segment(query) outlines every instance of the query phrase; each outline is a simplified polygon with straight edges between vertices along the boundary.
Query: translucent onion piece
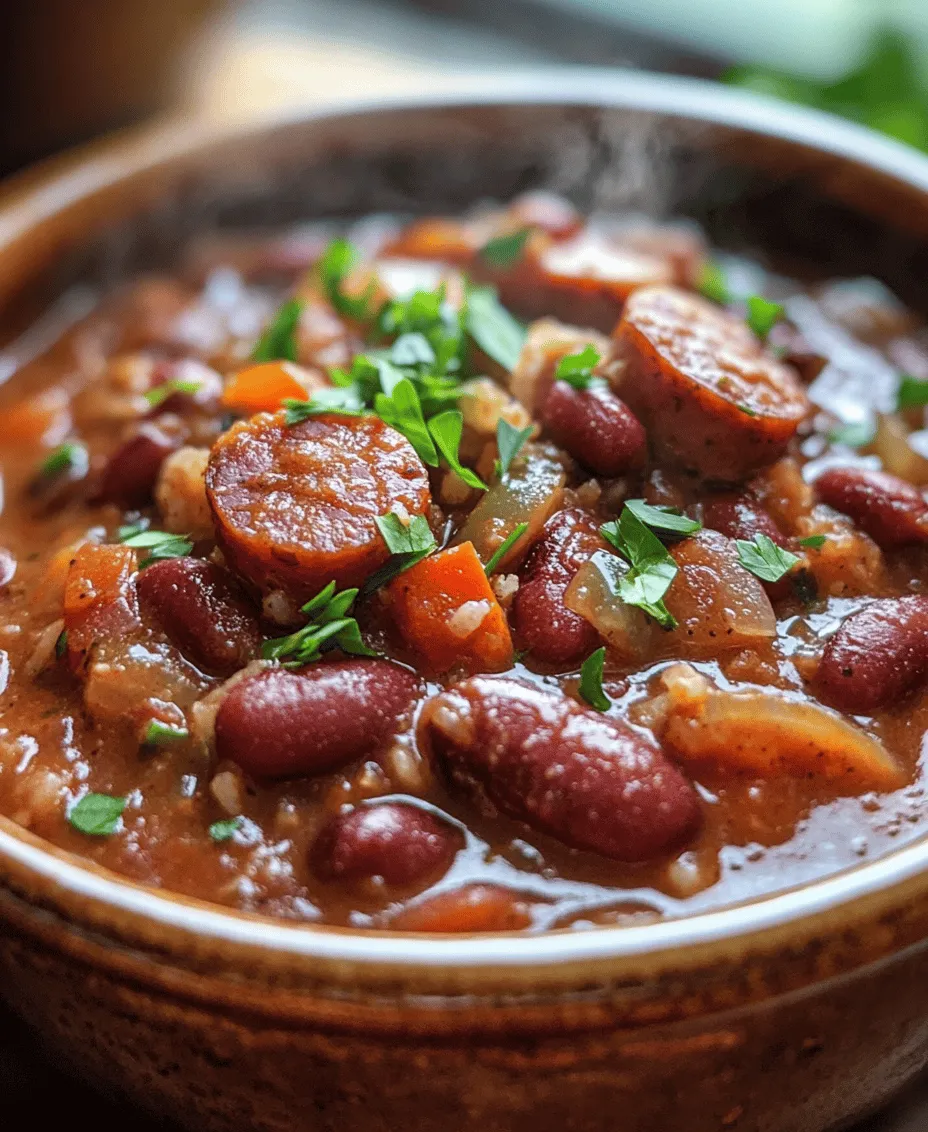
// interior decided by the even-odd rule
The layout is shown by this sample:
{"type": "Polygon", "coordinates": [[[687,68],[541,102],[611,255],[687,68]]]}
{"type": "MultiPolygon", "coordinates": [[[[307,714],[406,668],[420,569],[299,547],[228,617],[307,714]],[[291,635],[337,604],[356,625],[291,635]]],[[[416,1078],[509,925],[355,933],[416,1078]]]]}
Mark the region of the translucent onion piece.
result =
{"type": "Polygon", "coordinates": [[[897,414],[885,414],[878,417],[877,428],[873,443],[873,449],[879,457],[885,470],[917,486],[928,485],[928,457],[923,454],[926,450],[924,432],[912,433],[903,417],[897,414]]]}
{"type": "Polygon", "coordinates": [[[598,550],[592,558],[581,566],[565,592],[564,601],[567,608],[587,620],[601,635],[616,659],[629,661],[638,660],[654,651],[663,632],[642,611],[619,600],[615,595],[620,580],[628,571],[628,565],[615,554],[598,550]]]}

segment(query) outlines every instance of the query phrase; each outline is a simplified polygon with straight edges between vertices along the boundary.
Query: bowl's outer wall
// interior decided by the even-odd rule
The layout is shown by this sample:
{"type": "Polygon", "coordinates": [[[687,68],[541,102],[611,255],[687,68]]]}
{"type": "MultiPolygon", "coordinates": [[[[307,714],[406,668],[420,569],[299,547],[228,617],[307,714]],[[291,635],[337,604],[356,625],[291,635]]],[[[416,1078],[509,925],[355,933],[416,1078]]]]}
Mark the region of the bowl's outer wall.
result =
{"type": "MultiPolygon", "coordinates": [[[[757,957],[723,946],[650,982],[616,962],[611,981],[569,965],[571,993],[525,995],[527,977],[499,973],[500,990],[512,979],[513,996],[422,998],[420,990],[435,973],[408,969],[405,986],[368,996],[314,988],[312,959],[295,957],[287,981],[253,967],[242,946],[212,940],[205,971],[166,932],[160,948],[146,928],[43,877],[24,880],[0,846],[0,970],[5,994],[55,1051],[79,1070],[196,1129],[396,1130],[410,1126],[454,1132],[605,1132],[704,1132],[732,1126],[743,1132],[820,1132],[872,1109],[914,1073],[928,1053],[928,987],[923,950],[928,914],[924,882],[858,905],[844,925],[838,914],[802,935],[787,929],[757,957]]],[[[53,183],[15,187],[0,218],[0,299],[9,305],[82,278],[111,284],[143,265],[169,264],[186,238],[208,224],[234,226],[384,210],[437,211],[542,185],[568,192],[582,205],[693,215],[729,247],[760,248],[802,272],[876,274],[928,313],[928,175],[895,176],[829,150],[827,123],[820,128],[821,145],[777,136],[779,113],[771,109],[767,133],[712,123],[712,111],[686,117],[706,89],[681,83],[665,111],[629,108],[628,87],[606,112],[575,98],[572,104],[398,108],[289,124],[203,145],[195,130],[156,133],[78,163],[53,183]]],[[[717,95],[721,105],[738,105],[737,95],[717,95]]]]}

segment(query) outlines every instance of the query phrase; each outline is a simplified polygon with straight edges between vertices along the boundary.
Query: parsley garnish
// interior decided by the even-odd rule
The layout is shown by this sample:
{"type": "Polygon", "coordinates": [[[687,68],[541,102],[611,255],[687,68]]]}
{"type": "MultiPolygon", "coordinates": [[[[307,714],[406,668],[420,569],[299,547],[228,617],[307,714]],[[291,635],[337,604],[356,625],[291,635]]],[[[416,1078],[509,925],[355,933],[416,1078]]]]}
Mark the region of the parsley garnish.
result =
{"type": "Polygon", "coordinates": [[[336,388],[317,390],[309,400],[286,398],[281,404],[286,410],[285,423],[289,428],[300,423],[312,416],[324,413],[335,413],[352,416],[361,415],[361,405],[354,390],[350,388],[336,388]]]}
{"type": "Polygon", "coordinates": [[[644,499],[627,500],[625,506],[643,523],[652,528],[678,535],[687,536],[694,534],[702,529],[702,523],[684,515],[677,509],[669,507],[648,505],[644,499]]]}
{"type": "Polygon", "coordinates": [[[374,407],[376,412],[383,420],[405,436],[413,446],[422,461],[430,466],[437,467],[439,462],[438,453],[434,441],[426,423],[420,399],[414,385],[409,378],[401,377],[389,392],[376,393],[374,400],[374,407]]]}
{"type": "Polygon", "coordinates": [[[142,739],[143,745],[164,746],[183,741],[189,738],[189,731],[184,727],[168,724],[156,719],[151,719],[145,731],[142,739]]]}
{"type": "Polygon", "coordinates": [[[601,356],[592,345],[588,345],[577,353],[567,355],[561,358],[556,366],[555,377],[566,382],[576,389],[581,390],[587,389],[596,379],[593,373],[593,369],[601,360],[601,356]]]}
{"type": "Polygon", "coordinates": [[[531,227],[524,227],[513,232],[501,235],[489,240],[480,250],[480,256],[485,262],[494,267],[501,268],[507,268],[515,264],[521,257],[532,231],[531,227]]]}
{"type": "Polygon", "coordinates": [[[188,555],[193,547],[193,543],[186,537],[168,532],[153,530],[140,530],[135,526],[120,529],[119,536],[124,545],[137,549],[147,549],[151,553],[139,563],[139,568],[143,569],[157,561],[188,555]]]}
{"type": "Polygon", "coordinates": [[[831,430],[828,435],[829,442],[840,444],[853,448],[865,447],[871,443],[875,436],[875,425],[871,422],[853,422],[838,426],[831,430]]]}
{"type": "Polygon", "coordinates": [[[507,371],[512,371],[517,364],[525,338],[525,328],[500,304],[495,288],[470,286],[467,293],[464,321],[468,333],[482,350],[507,371]]]}
{"type": "Polygon", "coordinates": [[[606,652],[605,647],[601,647],[592,653],[583,663],[581,667],[581,678],[578,691],[581,697],[591,706],[600,712],[607,712],[612,705],[611,701],[604,691],[602,682],[606,652]]]}
{"type": "Polygon", "coordinates": [[[363,643],[356,619],[348,616],[359,591],[355,588],[336,593],[336,584],[334,580],[301,608],[308,619],[307,625],[284,637],[267,640],[262,645],[262,658],[282,661],[285,667],[299,667],[319,659],[323,651],[336,647],[349,654],[370,656],[377,655],[363,643]]]}
{"type": "Polygon", "coordinates": [[[813,549],[820,549],[824,544],[827,537],[823,534],[818,534],[805,537],[798,540],[800,546],[813,549]]]}
{"type": "Polygon", "coordinates": [[[425,517],[421,515],[414,515],[407,526],[395,513],[391,512],[374,519],[392,557],[367,580],[363,588],[364,595],[370,594],[432,553],[438,546],[425,517]]]}
{"type": "Polygon", "coordinates": [[[214,842],[223,842],[231,839],[242,823],[242,816],[237,816],[232,818],[216,821],[209,826],[209,835],[214,842]]]}
{"type": "Polygon", "coordinates": [[[174,378],[157,385],[150,389],[143,395],[145,399],[152,408],[157,408],[175,394],[187,394],[192,395],[198,392],[201,387],[201,382],[194,380],[187,380],[180,378],[174,378]]]}
{"type": "Polygon", "coordinates": [[[920,379],[910,375],[902,375],[897,397],[897,409],[901,411],[907,409],[918,408],[928,405],[928,380],[920,379]]]}
{"type": "Polygon", "coordinates": [[[74,441],[66,441],[51,451],[39,467],[39,475],[45,479],[55,478],[65,473],[77,477],[84,475],[89,467],[89,460],[87,450],[81,443],[74,441]]]}
{"type": "Polygon", "coordinates": [[[258,340],[252,351],[251,360],[255,362],[266,362],[280,360],[296,362],[298,358],[298,349],[296,339],[296,330],[305,305],[303,301],[298,299],[291,299],[282,305],[258,340]]]}
{"type": "Polygon", "coordinates": [[[517,525],[497,549],[486,564],[484,568],[486,576],[490,577],[495,571],[504,557],[515,544],[524,534],[529,525],[526,521],[517,525]]]}
{"type": "Polygon", "coordinates": [[[746,415],[746,416],[754,418],[758,416],[758,412],[744,402],[738,402],[736,405],[737,409],[746,415]]]}
{"type": "Polygon", "coordinates": [[[63,629],[56,640],[55,647],[55,654],[57,659],[62,659],[67,650],[67,630],[63,629]]]}
{"type": "Polygon", "coordinates": [[[759,295],[752,295],[746,300],[747,310],[747,321],[750,328],[762,341],[766,341],[771,331],[778,321],[782,319],[786,311],[782,304],[769,300],[759,295]]]}
{"type": "Polygon", "coordinates": [[[496,434],[499,457],[496,463],[496,471],[498,478],[502,479],[507,475],[513,461],[532,434],[534,426],[530,425],[521,430],[517,429],[502,417],[498,420],[496,434]]]}
{"type": "Polygon", "coordinates": [[[371,279],[362,296],[354,297],[345,294],[343,288],[344,280],[359,263],[362,255],[350,242],[342,238],[337,238],[330,243],[317,264],[317,269],[322,286],[326,296],[337,313],[357,321],[366,321],[373,317],[371,306],[377,287],[375,280],[371,279]]]}
{"type": "Polygon", "coordinates": [[[663,599],[678,571],[678,566],[656,535],[626,505],[617,521],[607,523],[600,528],[601,534],[629,564],[630,570],[619,582],[617,595],[621,601],[640,608],[656,620],[659,625],[668,630],[676,627],[677,622],[664,603],[663,599]]]}
{"type": "Polygon", "coordinates": [[[733,300],[725,272],[720,265],[710,260],[703,267],[697,289],[704,297],[723,306],[727,305],[733,300]]]}
{"type": "Polygon", "coordinates": [[[776,582],[783,578],[800,560],[796,555],[777,546],[766,534],[757,533],[752,541],[735,539],[740,564],[750,572],[763,581],[776,582]]]}
{"type": "Polygon", "coordinates": [[[428,422],[428,429],[441,455],[454,473],[460,477],[467,486],[480,490],[486,490],[487,486],[472,470],[462,465],[459,456],[460,444],[463,432],[463,414],[456,410],[448,410],[431,418],[428,422]]]}
{"type": "Polygon", "coordinates": [[[115,797],[103,794],[89,793],[82,798],[73,806],[68,814],[68,821],[74,828],[87,835],[94,836],[107,836],[112,834],[117,828],[127,803],[126,797],[115,797]]]}

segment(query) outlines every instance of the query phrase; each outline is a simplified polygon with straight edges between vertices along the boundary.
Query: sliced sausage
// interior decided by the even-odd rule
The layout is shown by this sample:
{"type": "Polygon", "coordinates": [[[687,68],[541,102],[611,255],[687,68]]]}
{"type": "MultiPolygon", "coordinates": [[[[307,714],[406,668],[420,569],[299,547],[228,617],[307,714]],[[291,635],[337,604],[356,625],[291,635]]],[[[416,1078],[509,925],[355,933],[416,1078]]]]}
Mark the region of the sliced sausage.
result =
{"type": "Polygon", "coordinates": [[[597,632],[587,620],[567,608],[564,601],[565,592],[580,566],[604,546],[593,517],[579,509],[566,509],[555,514],[546,524],[539,540],[532,549],[520,573],[520,584],[513,603],[512,617],[520,645],[528,650],[533,659],[545,664],[567,665],[589,654],[600,644],[597,632]]]}
{"type": "Polygon", "coordinates": [[[906,481],[887,473],[852,467],[836,467],[828,469],[815,480],[814,488],[823,502],[848,516],[881,547],[888,548],[928,541],[928,504],[920,492],[906,481]]]}
{"type": "Polygon", "coordinates": [[[295,672],[273,667],[234,684],[220,704],[216,719],[216,747],[218,755],[235,763],[258,778],[282,778],[330,772],[376,749],[392,733],[419,693],[419,681],[412,672],[388,661],[377,659],[354,659],[311,666],[295,672]]]}
{"type": "Polygon", "coordinates": [[[632,293],[615,334],[617,349],[627,366],[619,392],[642,422],[658,455],[711,481],[736,482],[780,457],[808,409],[808,399],[794,372],[776,360],[738,318],[693,294],[671,287],[645,287],[632,293]]]}
{"type": "Polygon", "coordinates": [[[214,445],[206,472],[207,497],[215,520],[217,539],[232,569],[263,591],[283,590],[296,600],[306,600],[334,579],[340,588],[359,585],[388,559],[389,551],[374,520],[399,506],[411,515],[425,513],[430,503],[427,471],[406,438],[376,417],[323,414],[288,427],[284,411],[273,415],[263,413],[233,426],[214,445]]]}
{"type": "Polygon", "coordinates": [[[826,645],[817,674],[817,687],[822,698],[835,707],[852,714],[868,714],[880,708],[891,706],[923,684],[928,678],[928,597],[909,596],[896,599],[879,600],[847,618],[826,645]]]}
{"type": "Polygon", "coordinates": [[[471,795],[575,847],[590,850],[618,860],[635,861],[656,857],[683,842],[699,826],[700,810],[694,787],[653,742],[624,723],[581,706],[558,691],[538,688],[520,680],[477,676],[470,678],[432,700],[426,709],[425,730],[451,779],[471,795]]]}
{"type": "Polygon", "coordinates": [[[379,878],[389,886],[408,887],[436,880],[446,872],[458,850],[463,846],[463,836],[449,823],[416,805],[402,802],[384,802],[360,806],[333,819],[316,838],[310,850],[310,863],[316,875],[329,882],[355,884],[379,878]]]}
{"type": "Polygon", "coordinates": [[[154,617],[181,653],[204,671],[227,676],[243,667],[258,654],[261,638],[257,617],[246,601],[232,575],[214,563],[189,557],[178,557],[153,563],[139,574],[137,587],[142,609],[154,617]]]}
{"type": "Polygon", "coordinates": [[[606,477],[618,477],[644,462],[646,447],[646,436],[642,425],[628,407],[608,389],[575,389],[565,381],[556,381],[546,399],[542,413],[542,420],[550,436],[580,464],[594,473],[606,477]]]}
{"type": "Polygon", "coordinates": [[[181,446],[179,440],[169,435],[153,423],[142,423],[136,432],[117,449],[109,459],[103,471],[98,496],[101,501],[112,503],[124,508],[140,508],[150,503],[162,464],[167,457],[181,446]]]}

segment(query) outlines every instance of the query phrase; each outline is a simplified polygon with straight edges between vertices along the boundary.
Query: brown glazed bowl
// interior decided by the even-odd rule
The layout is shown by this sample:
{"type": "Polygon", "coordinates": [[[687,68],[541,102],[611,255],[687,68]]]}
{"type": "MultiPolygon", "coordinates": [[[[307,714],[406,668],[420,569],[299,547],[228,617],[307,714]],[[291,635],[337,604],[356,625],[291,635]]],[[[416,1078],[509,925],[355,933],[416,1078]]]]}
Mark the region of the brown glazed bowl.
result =
{"type": "MultiPolygon", "coordinates": [[[[266,920],[140,887],[50,847],[0,818],[0,987],[11,1003],[74,1070],[196,1130],[287,1132],[606,1132],[819,1132],[842,1127],[880,1105],[924,1064],[928,1053],[928,840],[911,839],[889,855],[819,882],[726,910],[646,926],[505,936],[435,937],[344,930],[266,920]]],[[[126,137],[13,185],[0,207],[0,300],[39,294],[87,272],[113,277],[142,262],[169,262],[186,235],[208,224],[239,225],[381,209],[439,210],[544,184],[572,194],[580,204],[690,213],[728,246],[751,246],[809,275],[864,273],[878,276],[928,313],[928,160],[854,126],[700,83],[627,75],[549,72],[461,89],[458,94],[323,113],[229,132],[183,125],[126,137]]]]}

